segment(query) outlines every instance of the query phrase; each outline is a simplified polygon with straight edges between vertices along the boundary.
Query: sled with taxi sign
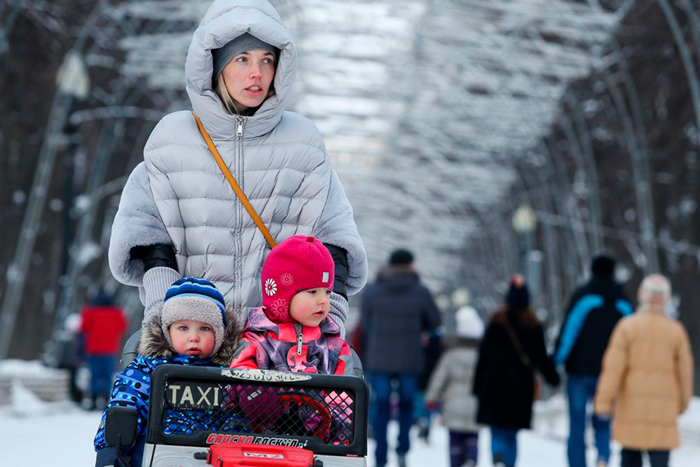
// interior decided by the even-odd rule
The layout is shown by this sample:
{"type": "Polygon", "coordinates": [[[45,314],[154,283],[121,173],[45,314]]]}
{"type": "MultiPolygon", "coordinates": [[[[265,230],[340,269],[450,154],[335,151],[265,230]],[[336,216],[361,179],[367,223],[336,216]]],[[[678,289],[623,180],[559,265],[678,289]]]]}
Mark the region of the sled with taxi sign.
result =
{"type": "MultiPolygon", "coordinates": [[[[354,376],[339,376],[209,367],[189,367],[178,365],[161,365],[152,374],[148,424],[142,465],[133,465],[120,455],[119,464],[130,467],[204,467],[208,465],[219,467],[268,466],[319,467],[366,467],[368,387],[362,377],[354,376]]],[[[131,446],[135,443],[136,411],[123,407],[109,407],[105,423],[105,437],[109,445],[119,447],[131,446]]]]}

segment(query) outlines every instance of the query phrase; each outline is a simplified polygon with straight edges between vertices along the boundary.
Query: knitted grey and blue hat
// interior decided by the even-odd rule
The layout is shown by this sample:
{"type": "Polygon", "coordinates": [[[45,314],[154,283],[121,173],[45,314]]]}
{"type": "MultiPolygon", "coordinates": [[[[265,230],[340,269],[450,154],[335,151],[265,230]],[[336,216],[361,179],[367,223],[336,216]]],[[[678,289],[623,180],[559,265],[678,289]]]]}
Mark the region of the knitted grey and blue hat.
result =
{"type": "Polygon", "coordinates": [[[179,320],[190,320],[203,322],[211,325],[215,333],[215,345],[212,353],[213,357],[222,345],[225,326],[225,301],[223,296],[211,282],[201,278],[187,277],[178,280],[172,284],[166,293],[161,319],[162,329],[168,343],[172,346],[169,330],[170,325],[179,320]]]}
{"type": "Polygon", "coordinates": [[[262,50],[269,51],[277,57],[279,54],[279,49],[255,37],[247,32],[231,41],[221,48],[212,50],[213,60],[213,81],[215,82],[227,64],[237,55],[244,52],[252,50],[262,50]]]}

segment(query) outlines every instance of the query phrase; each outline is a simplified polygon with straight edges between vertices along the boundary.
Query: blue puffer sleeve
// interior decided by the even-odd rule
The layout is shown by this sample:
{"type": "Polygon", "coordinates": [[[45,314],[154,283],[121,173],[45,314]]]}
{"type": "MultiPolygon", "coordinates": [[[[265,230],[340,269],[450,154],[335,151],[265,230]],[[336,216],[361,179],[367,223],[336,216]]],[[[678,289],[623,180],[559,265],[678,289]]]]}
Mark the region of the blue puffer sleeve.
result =
{"type": "MultiPolygon", "coordinates": [[[[116,451],[105,443],[104,428],[107,409],[114,406],[127,407],[133,407],[138,411],[137,428],[137,440],[142,439],[146,429],[148,417],[151,374],[156,365],[154,358],[150,357],[137,356],[126,368],[116,376],[109,403],[103,412],[101,421],[94,442],[95,449],[98,454],[98,462],[97,467],[104,465],[113,465],[116,458],[116,451]]],[[[130,450],[124,450],[125,457],[130,454],[130,450]]]]}

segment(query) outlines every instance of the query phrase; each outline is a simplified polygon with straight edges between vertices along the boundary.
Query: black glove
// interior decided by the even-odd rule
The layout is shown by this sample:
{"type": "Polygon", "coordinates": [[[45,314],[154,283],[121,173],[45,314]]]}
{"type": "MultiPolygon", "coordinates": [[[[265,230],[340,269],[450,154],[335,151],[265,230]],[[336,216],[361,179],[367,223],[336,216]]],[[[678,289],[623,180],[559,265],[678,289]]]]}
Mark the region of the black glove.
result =
{"type": "Polygon", "coordinates": [[[156,245],[141,246],[133,247],[130,251],[130,255],[131,259],[139,259],[143,261],[144,265],[144,272],[156,267],[167,267],[171,269],[178,270],[177,263],[174,249],[172,245],[164,244],[154,244],[156,245]]]}
{"type": "Polygon", "coordinates": [[[342,296],[347,301],[347,296],[346,285],[348,274],[347,252],[343,249],[334,245],[324,243],[324,244],[331,254],[335,267],[335,271],[333,292],[334,292],[342,296]]]}

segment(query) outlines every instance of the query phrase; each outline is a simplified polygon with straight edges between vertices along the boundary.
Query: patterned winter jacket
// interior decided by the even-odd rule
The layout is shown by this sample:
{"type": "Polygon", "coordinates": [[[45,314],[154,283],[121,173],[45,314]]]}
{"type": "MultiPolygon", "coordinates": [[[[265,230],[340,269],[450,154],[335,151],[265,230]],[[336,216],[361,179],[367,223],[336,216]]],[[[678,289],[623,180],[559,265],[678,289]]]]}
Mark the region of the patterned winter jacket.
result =
{"type": "MultiPolygon", "coordinates": [[[[165,364],[177,364],[189,366],[216,366],[211,359],[200,360],[197,356],[176,355],[170,358],[160,357],[148,357],[138,356],[120,373],[116,377],[110,401],[107,407],[117,406],[126,407],[134,407],[138,411],[137,434],[137,441],[132,451],[124,451],[125,455],[132,456],[133,465],[141,465],[149,411],[150,387],[151,373],[159,366],[165,364]]],[[[208,418],[202,416],[205,412],[171,411],[166,416],[163,424],[166,435],[171,427],[187,427],[189,435],[195,430],[216,430],[208,418]]],[[[94,443],[97,454],[96,467],[113,465],[116,458],[116,449],[106,445],[104,435],[105,409],[94,443]]]]}
{"type": "MultiPolygon", "coordinates": [[[[160,317],[153,317],[142,330],[141,340],[139,344],[139,355],[123,370],[116,376],[109,402],[102,415],[102,419],[94,441],[94,446],[97,453],[96,467],[115,465],[116,455],[116,448],[107,445],[104,436],[105,417],[109,406],[134,407],[138,411],[136,443],[132,449],[123,451],[123,455],[132,457],[131,463],[135,466],[141,466],[146,437],[146,431],[149,414],[150,389],[151,375],[156,368],[164,364],[178,364],[188,366],[227,366],[238,343],[239,327],[236,313],[229,308],[226,312],[226,326],[223,343],[217,354],[209,358],[200,360],[197,356],[186,356],[174,353],[164,336],[161,329],[160,317]]],[[[214,430],[218,429],[203,411],[167,411],[162,425],[166,434],[177,426],[180,433],[188,434],[197,430],[214,430]]]]}
{"type": "Polygon", "coordinates": [[[275,324],[264,314],[264,309],[261,307],[251,310],[244,331],[242,344],[238,349],[231,364],[232,368],[257,369],[269,369],[287,372],[298,372],[343,375],[349,367],[350,347],[339,335],[340,329],[333,320],[326,319],[317,327],[310,327],[294,323],[275,324]]]}

